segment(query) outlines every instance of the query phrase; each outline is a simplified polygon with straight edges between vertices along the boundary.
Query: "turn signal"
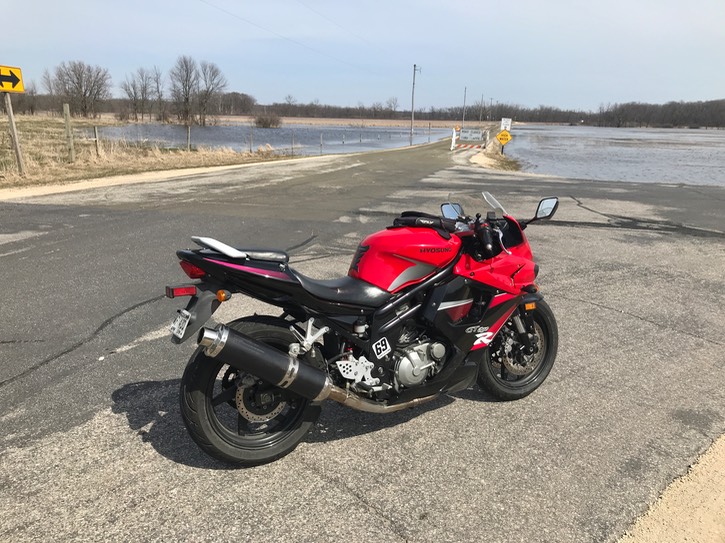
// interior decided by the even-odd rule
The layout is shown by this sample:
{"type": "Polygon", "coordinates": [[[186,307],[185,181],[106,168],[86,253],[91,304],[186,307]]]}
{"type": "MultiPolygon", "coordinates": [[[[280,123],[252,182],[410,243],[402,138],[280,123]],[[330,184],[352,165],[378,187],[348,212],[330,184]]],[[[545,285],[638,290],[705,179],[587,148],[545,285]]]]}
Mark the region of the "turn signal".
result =
{"type": "Polygon", "coordinates": [[[536,309],[536,304],[535,302],[525,303],[525,310],[528,311],[532,311],[536,309]]]}
{"type": "Polygon", "coordinates": [[[231,298],[231,294],[229,291],[225,290],[218,290],[216,294],[216,297],[219,302],[224,302],[230,299],[231,298]]]}

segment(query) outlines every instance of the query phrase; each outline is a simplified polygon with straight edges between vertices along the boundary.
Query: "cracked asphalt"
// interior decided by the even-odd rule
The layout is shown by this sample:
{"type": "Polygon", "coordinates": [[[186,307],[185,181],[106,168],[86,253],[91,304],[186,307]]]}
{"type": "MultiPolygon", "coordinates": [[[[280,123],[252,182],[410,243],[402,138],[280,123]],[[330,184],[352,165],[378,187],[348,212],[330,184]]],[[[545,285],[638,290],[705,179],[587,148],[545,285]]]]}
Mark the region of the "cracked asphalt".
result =
{"type": "MultiPolygon", "coordinates": [[[[467,153],[450,154],[441,144],[393,152],[299,160],[114,185],[112,181],[84,190],[34,196],[17,192],[0,203],[0,277],[4,286],[0,340],[0,541],[60,540],[329,541],[344,539],[387,541],[616,541],[671,481],[683,473],[725,428],[725,381],[722,328],[725,317],[725,188],[703,186],[593,182],[488,171],[469,165],[467,153]],[[358,241],[409,208],[432,212],[452,193],[473,193],[490,190],[514,216],[530,216],[541,196],[558,195],[561,201],[555,220],[526,229],[541,270],[539,283],[559,322],[560,353],[549,379],[532,396],[514,403],[495,402],[476,387],[412,410],[384,415],[361,414],[328,402],[316,427],[293,453],[273,464],[246,470],[233,470],[206,457],[186,435],[178,410],[178,382],[193,345],[172,345],[165,331],[179,303],[161,297],[165,285],[184,281],[173,251],[191,246],[190,235],[208,235],[236,245],[288,249],[295,267],[315,278],[344,275],[358,241]]],[[[214,316],[221,321],[271,308],[237,296],[214,316]]]]}

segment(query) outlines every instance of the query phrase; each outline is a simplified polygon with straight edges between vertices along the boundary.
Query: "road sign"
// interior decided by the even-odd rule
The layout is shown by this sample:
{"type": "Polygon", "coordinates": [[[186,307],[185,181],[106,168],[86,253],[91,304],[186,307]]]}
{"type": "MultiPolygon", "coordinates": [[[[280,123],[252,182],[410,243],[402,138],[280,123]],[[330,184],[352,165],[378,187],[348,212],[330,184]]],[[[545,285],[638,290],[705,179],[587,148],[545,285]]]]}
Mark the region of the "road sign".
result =
{"type": "Polygon", "coordinates": [[[503,146],[510,142],[512,138],[511,133],[506,130],[502,130],[496,137],[502,146],[503,146]]]}
{"type": "Polygon", "coordinates": [[[512,119],[510,118],[502,118],[501,121],[501,125],[500,129],[503,130],[510,130],[512,125],[512,119]]]}
{"type": "Polygon", "coordinates": [[[480,129],[461,129],[460,134],[460,139],[463,141],[478,141],[483,139],[483,131],[480,129]]]}
{"type": "Polygon", "coordinates": [[[22,79],[22,73],[20,68],[0,65],[0,92],[7,92],[24,93],[24,87],[22,79]]]}

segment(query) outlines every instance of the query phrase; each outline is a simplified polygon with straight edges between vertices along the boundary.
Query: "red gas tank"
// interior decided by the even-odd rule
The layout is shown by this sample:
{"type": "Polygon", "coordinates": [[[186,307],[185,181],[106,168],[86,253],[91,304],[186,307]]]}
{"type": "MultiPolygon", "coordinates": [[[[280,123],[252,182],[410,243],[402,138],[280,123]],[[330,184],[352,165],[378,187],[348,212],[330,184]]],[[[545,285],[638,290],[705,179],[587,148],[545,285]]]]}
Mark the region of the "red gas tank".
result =
{"type": "Polygon", "coordinates": [[[450,263],[457,256],[461,241],[456,235],[446,239],[433,229],[420,227],[396,227],[375,233],[365,238],[359,246],[351,264],[348,275],[365,281],[392,293],[419,282],[430,276],[437,270],[450,263]]]}

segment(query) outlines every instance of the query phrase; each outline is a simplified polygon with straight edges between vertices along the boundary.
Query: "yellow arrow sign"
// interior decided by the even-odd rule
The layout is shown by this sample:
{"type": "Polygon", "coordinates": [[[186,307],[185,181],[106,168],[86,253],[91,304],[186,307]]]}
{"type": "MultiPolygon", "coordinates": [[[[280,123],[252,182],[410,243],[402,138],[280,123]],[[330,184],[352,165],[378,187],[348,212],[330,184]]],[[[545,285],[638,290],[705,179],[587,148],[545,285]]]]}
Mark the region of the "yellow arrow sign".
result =
{"type": "Polygon", "coordinates": [[[512,137],[512,135],[506,130],[502,130],[496,137],[502,146],[506,145],[507,143],[511,141],[512,137]]]}
{"type": "Polygon", "coordinates": [[[4,66],[0,65],[0,92],[7,92],[24,93],[24,88],[21,69],[16,67],[4,66]]]}

